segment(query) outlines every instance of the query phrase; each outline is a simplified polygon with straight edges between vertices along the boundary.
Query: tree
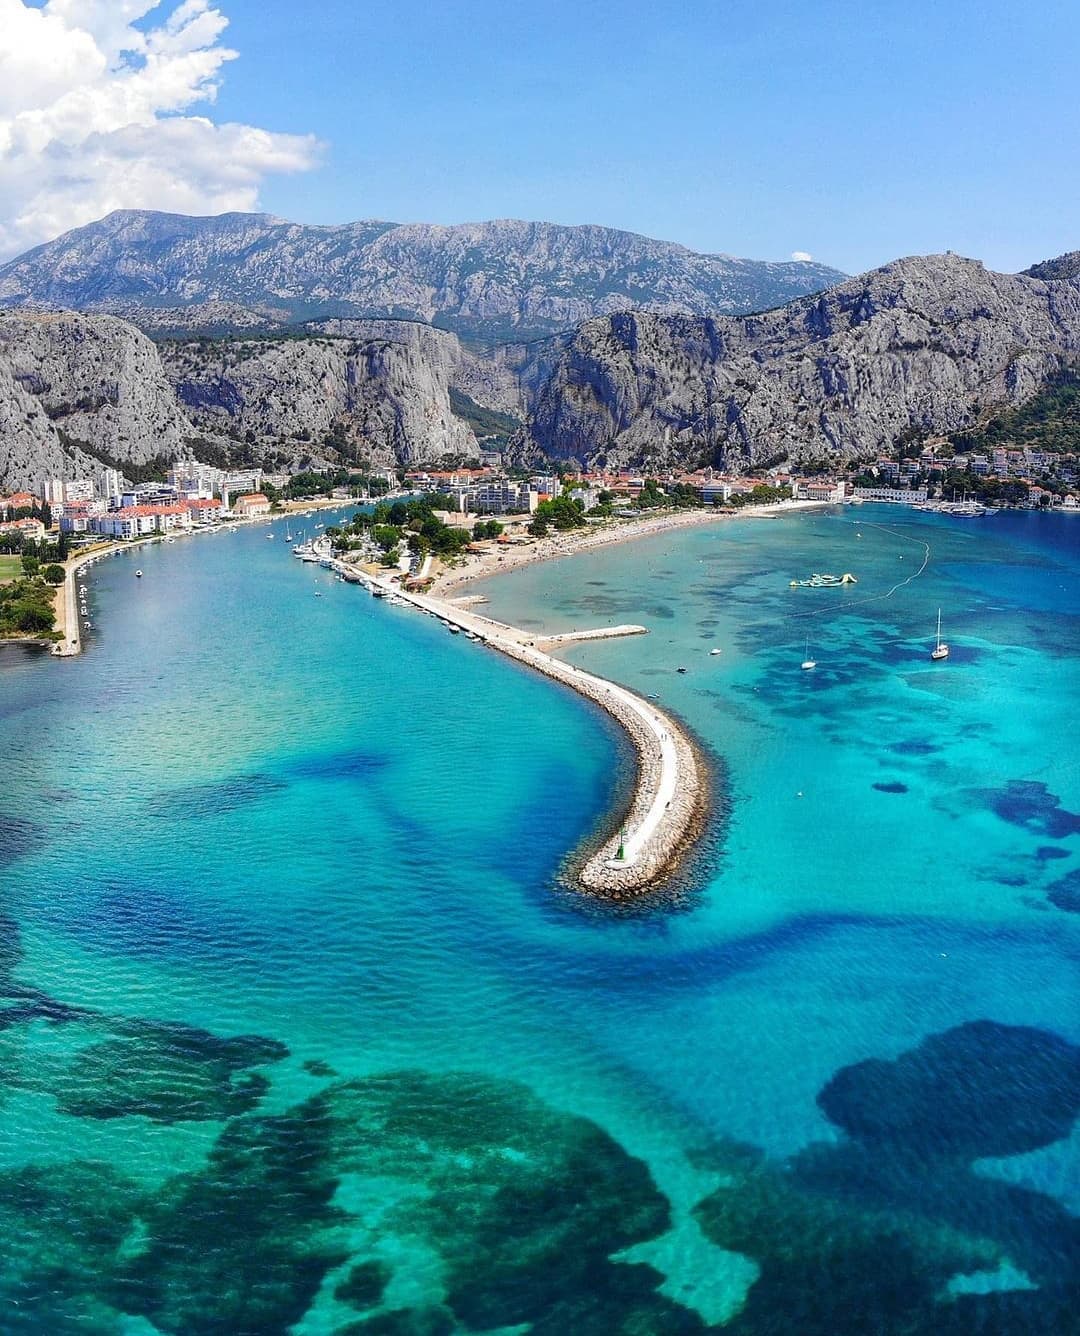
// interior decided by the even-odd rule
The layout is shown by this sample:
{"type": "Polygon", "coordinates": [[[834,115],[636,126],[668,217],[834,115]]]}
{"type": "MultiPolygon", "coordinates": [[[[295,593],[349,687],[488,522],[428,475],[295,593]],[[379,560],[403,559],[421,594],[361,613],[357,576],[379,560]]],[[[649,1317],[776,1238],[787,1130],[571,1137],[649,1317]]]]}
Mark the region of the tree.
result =
{"type": "Polygon", "coordinates": [[[32,577],[38,573],[40,566],[39,558],[35,556],[24,554],[21,559],[22,567],[25,575],[32,577]]]}
{"type": "Polygon", "coordinates": [[[65,579],[65,572],[63,566],[56,564],[46,565],[41,573],[45,581],[51,585],[57,586],[63,583],[65,579]]]}
{"type": "Polygon", "coordinates": [[[567,530],[584,526],[584,506],[580,498],[574,498],[564,495],[539,504],[528,530],[535,535],[542,536],[546,533],[549,525],[559,530],[567,530]]]}
{"type": "Polygon", "coordinates": [[[373,536],[376,543],[385,551],[396,549],[401,537],[401,530],[393,525],[378,524],[374,527],[373,536]]]}
{"type": "Polygon", "coordinates": [[[473,538],[477,541],[488,539],[497,539],[504,531],[503,525],[494,520],[482,521],[476,523],[473,530],[473,538]]]}
{"type": "Polygon", "coordinates": [[[17,618],[16,625],[19,630],[30,633],[42,632],[54,630],[54,616],[51,610],[36,603],[28,602],[17,607],[16,614],[17,618]]]}
{"type": "Polygon", "coordinates": [[[666,500],[665,494],[659,487],[655,478],[646,478],[642,489],[637,498],[636,505],[642,509],[658,507],[664,505],[666,500]]]}

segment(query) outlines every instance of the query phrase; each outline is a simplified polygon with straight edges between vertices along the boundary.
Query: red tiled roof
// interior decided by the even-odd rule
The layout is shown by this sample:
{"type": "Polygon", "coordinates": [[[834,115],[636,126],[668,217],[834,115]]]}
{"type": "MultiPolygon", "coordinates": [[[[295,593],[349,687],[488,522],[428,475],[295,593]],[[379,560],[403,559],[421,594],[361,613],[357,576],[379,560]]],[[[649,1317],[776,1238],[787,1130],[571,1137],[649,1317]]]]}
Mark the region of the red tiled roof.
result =
{"type": "Polygon", "coordinates": [[[124,518],[168,514],[186,514],[187,504],[173,503],[169,504],[138,505],[125,507],[109,513],[124,518]]]}

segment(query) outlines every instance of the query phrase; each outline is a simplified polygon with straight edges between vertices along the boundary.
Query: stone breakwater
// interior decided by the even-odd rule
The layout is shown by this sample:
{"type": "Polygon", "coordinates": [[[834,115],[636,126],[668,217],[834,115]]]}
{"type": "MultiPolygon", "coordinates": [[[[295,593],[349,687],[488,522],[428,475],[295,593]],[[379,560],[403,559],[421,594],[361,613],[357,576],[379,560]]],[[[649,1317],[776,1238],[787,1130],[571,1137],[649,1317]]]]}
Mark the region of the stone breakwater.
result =
{"type": "Polygon", "coordinates": [[[662,817],[640,847],[633,863],[620,864],[616,856],[625,830],[627,841],[641,829],[659,800],[665,762],[656,738],[634,710],[629,710],[601,683],[599,692],[594,692],[591,680],[571,684],[612,714],[629,734],[636,750],[638,770],[630,808],[613,835],[609,835],[591,855],[573,865],[571,875],[585,890],[617,899],[629,898],[663,885],[674,874],[703,831],[708,810],[708,774],[688,736],[666,714],[653,712],[670,732],[676,754],[677,775],[672,798],[665,798],[662,817]]]}
{"type": "MultiPolygon", "coordinates": [[[[475,638],[586,697],[608,713],[625,729],[637,755],[637,775],[629,808],[616,819],[599,845],[569,860],[569,881],[584,892],[617,900],[629,899],[663,885],[672,875],[703,830],[708,807],[707,772],[688,736],[670,716],[628,689],[556,659],[535,646],[542,637],[491,619],[454,603],[406,591],[380,577],[368,577],[369,584],[453,626],[472,634],[475,638]]],[[[624,635],[628,628],[613,628],[624,635]]]]}

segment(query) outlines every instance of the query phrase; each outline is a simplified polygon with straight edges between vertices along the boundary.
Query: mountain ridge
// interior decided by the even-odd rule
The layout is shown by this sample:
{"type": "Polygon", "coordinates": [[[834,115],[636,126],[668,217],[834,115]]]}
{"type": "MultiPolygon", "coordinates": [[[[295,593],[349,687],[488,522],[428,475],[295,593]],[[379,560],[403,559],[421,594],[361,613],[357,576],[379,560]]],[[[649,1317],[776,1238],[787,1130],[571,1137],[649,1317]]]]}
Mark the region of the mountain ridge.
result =
{"type": "Polygon", "coordinates": [[[839,270],[805,261],[754,261],[724,254],[704,255],[684,246],[594,224],[572,226],[510,219],[451,225],[364,220],[338,225],[301,225],[266,214],[232,213],[203,218],[143,210],[121,210],[39,246],[0,267],[0,307],[45,306],[135,315],[140,308],[184,308],[206,303],[230,303],[283,322],[336,317],[417,319],[473,339],[515,341],[561,332],[592,316],[634,307],[700,314],[758,310],[831,285],[844,277],[839,270]]]}
{"type": "Polygon", "coordinates": [[[904,430],[949,431],[970,427],[987,408],[1022,403],[1053,373],[1080,355],[1080,278],[1048,280],[989,272],[979,261],[950,254],[902,258],[812,297],[799,298],[772,312],[736,317],[683,317],[634,311],[584,322],[565,345],[530,410],[530,440],[546,454],[616,464],[642,460],[751,465],[777,457],[806,461],[865,457],[890,445],[904,430]]]}
{"type": "Polygon", "coordinates": [[[137,467],[162,453],[205,442],[209,449],[280,468],[319,464],[424,465],[448,456],[477,457],[483,448],[471,424],[499,413],[499,433],[514,459],[577,458],[584,463],[642,467],[711,465],[740,470],[783,459],[818,466],[874,457],[904,434],[963,432],[1034,396],[1054,375],[1080,366],[1080,275],[1058,278],[995,274],[977,261],[949,254],[905,258],[772,311],[733,317],[618,311],[546,339],[479,349],[423,321],[339,318],[285,333],[264,329],[219,340],[185,337],[155,343],[118,316],[74,313],[0,312],[0,487],[33,485],[106,458],[137,467]]]}

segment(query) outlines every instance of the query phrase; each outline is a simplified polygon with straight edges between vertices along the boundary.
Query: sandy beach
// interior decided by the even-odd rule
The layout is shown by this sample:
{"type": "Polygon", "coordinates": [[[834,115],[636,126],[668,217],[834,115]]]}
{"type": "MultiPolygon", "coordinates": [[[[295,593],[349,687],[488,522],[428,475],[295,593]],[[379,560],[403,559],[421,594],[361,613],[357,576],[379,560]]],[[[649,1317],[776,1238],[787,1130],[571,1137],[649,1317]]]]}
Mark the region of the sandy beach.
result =
{"type": "Polygon", "coordinates": [[[740,518],[776,518],[792,512],[826,508],[826,503],[811,501],[789,501],[770,505],[748,506],[734,512],[703,509],[669,512],[629,519],[614,519],[583,529],[552,533],[542,538],[534,538],[526,533],[527,517],[507,531],[511,541],[507,543],[489,542],[484,551],[469,554],[457,564],[440,570],[428,593],[434,597],[444,598],[458,596],[470,582],[540,562],[572,556],[598,548],[676,529],[721,523],[740,518]]]}

